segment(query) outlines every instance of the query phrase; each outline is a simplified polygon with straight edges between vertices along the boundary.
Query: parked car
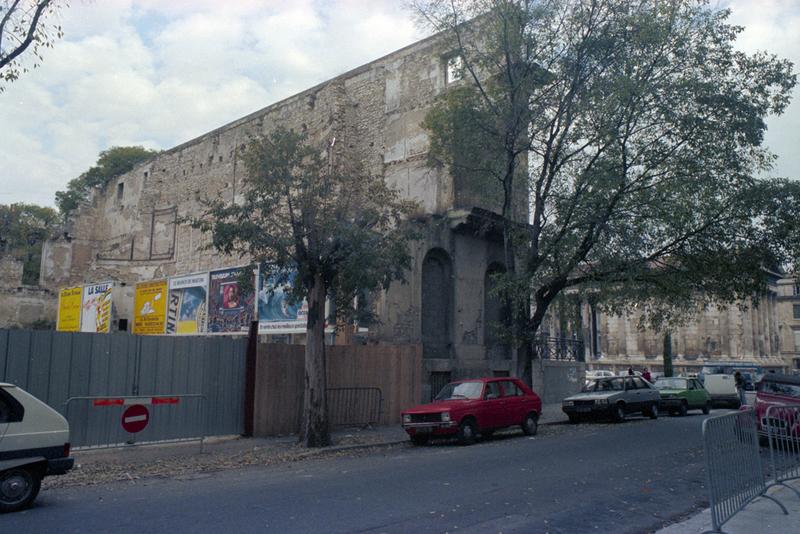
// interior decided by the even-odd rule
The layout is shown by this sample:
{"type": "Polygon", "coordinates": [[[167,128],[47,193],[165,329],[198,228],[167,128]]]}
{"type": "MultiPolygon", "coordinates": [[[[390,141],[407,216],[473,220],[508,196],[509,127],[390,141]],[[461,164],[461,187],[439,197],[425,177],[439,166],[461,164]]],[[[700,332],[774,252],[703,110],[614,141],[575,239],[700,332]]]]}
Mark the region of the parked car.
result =
{"type": "Polygon", "coordinates": [[[44,476],[64,474],[73,467],[74,460],[70,457],[69,428],[67,421],[57,412],[44,403],[20,388],[8,383],[0,383],[0,512],[11,512],[23,509],[30,505],[39,493],[41,481],[44,476]]]}
{"type": "Polygon", "coordinates": [[[615,376],[613,372],[609,370],[587,370],[585,376],[587,380],[593,380],[598,378],[611,377],[615,376]]]}
{"type": "Polygon", "coordinates": [[[686,415],[689,409],[700,409],[705,414],[709,414],[712,406],[711,397],[700,382],[696,378],[674,377],[660,377],[655,381],[654,385],[661,395],[660,408],[667,411],[672,415],[686,415]]]}
{"type": "Polygon", "coordinates": [[[741,404],[739,393],[736,387],[734,375],[728,374],[709,374],[704,376],[703,381],[703,385],[711,397],[712,404],[716,406],[723,405],[738,408],[741,404]]]}
{"type": "Polygon", "coordinates": [[[654,419],[658,417],[658,413],[660,398],[659,392],[649,382],[637,376],[603,378],[595,380],[586,385],[580,393],[567,398],[562,401],[562,410],[568,415],[570,422],[575,423],[584,418],[602,416],[609,416],[619,422],[623,421],[628,413],[641,413],[654,419]]]}
{"type": "Polygon", "coordinates": [[[513,378],[480,378],[453,382],[446,385],[431,403],[416,406],[402,412],[402,424],[414,445],[423,445],[432,437],[449,437],[456,436],[462,444],[472,444],[479,434],[486,436],[498,429],[520,425],[525,435],[536,435],[542,403],[540,397],[520,380],[513,378]]]}
{"type": "Polygon", "coordinates": [[[800,417],[798,417],[798,408],[784,409],[773,409],[767,419],[767,411],[770,406],[784,406],[789,405],[800,408],[800,376],[796,376],[774,373],[766,373],[757,384],[754,405],[757,421],[757,428],[762,445],[766,443],[769,429],[775,435],[792,438],[796,440],[800,439],[800,417]]]}

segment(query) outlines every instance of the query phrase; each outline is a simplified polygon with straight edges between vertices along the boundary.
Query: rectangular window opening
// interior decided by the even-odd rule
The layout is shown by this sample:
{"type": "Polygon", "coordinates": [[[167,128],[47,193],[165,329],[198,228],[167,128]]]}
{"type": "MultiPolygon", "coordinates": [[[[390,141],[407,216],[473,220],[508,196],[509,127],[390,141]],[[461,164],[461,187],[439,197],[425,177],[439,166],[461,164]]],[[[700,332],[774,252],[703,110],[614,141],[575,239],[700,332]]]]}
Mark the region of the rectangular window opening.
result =
{"type": "Polygon", "coordinates": [[[446,83],[449,84],[459,81],[463,78],[463,72],[464,64],[463,59],[459,54],[451,57],[446,60],[446,83]]]}

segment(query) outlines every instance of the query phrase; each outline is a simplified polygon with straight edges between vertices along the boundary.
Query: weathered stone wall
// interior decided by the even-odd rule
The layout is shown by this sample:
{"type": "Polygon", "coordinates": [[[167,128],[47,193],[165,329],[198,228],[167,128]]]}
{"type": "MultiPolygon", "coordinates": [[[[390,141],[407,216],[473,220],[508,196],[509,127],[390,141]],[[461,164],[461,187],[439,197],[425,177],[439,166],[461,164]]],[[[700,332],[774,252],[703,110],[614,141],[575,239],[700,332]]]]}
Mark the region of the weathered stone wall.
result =
{"type": "Polygon", "coordinates": [[[22,281],[24,264],[20,261],[10,255],[0,255],[0,288],[15,288],[22,285],[22,281]]]}
{"type": "Polygon", "coordinates": [[[0,328],[22,328],[54,326],[56,314],[57,300],[56,294],[46,289],[20,286],[16,288],[0,288],[0,328]]]}
{"type": "MultiPolygon", "coordinates": [[[[776,280],[758,301],[751,301],[742,306],[734,305],[726,307],[710,306],[700,310],[683,326],[672,329],[672,348],[674,364],[679,367],[690,367],[701,366],[707,360],[753,361],[769,367],[791,366],[791,357],[794,353],[794,341],[791,337],[791,306],[786,307],[787,298],[778,296],[786,284],[776,280]]],[[[630,365],[637,367],[645,366],[660,369],[663,350],[663,333],[648,329],[642,330],[638,328],[639,315],[633,314],[625,316],[610,315],[599,313],[596,327],[599,334],[599,354],[591,354],[591,328],[589,324],[590,310],[588,305],[583,307],[584,327],[584,338],[586,342],[587,361],[617,368],[626,368],[630,365]]],[[[796,325],[800,331],[800,321],[796,325]]]]}

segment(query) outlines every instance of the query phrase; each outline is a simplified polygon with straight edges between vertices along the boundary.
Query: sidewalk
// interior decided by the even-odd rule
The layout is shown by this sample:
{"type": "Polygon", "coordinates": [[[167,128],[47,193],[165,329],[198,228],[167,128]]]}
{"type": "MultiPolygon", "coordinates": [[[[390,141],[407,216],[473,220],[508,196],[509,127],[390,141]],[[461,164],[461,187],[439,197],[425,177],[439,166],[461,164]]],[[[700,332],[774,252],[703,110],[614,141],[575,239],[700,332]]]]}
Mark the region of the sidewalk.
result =
{"type": "MultiPolygon", "coordinates": [[[[768,489],[767,494],[781,502],[790,514],[784,515],[778,505],[768,499],[758,498],[747,506],[722,526],[722,530],[728,534],[739,534],[772,533],[778,534],[800,532],[800,497],[789,489],[783,486],[776,486],[768,489]]],[[[698,534],[711,531],[712,525],[710,509],[707,509],[687,520],[659,530],[656,534],[698,534]]],[[[791,481],[788,485],[800,491],[800,481],[791,481]]]]}
{"type": "MultiPolygon", "coordinates": [[[[308,449],[299,444],[296,436],[287,436],[263,438],[243,438],[239,436],[214,437],[206,439],[202,453],[199,441],[166,443],[108,449],[82,450],[73,451],[76,467],[65,476],[46,478],[42,487],[49,488],[83,485],[93,485],[119,481],[135,482],[148,477],[196,477],[212,471],[256,465],[273,465],[299,461],[314,457],[348,454],[358,454],[360,450],[404,445],[410,442],[400,424],[363,428],[334,429],[332,433],[333,446],[320,449],[308,449]]],[[[540,424],[544,425],[568,422],[558,403],[543,406],[540,424]]]]}

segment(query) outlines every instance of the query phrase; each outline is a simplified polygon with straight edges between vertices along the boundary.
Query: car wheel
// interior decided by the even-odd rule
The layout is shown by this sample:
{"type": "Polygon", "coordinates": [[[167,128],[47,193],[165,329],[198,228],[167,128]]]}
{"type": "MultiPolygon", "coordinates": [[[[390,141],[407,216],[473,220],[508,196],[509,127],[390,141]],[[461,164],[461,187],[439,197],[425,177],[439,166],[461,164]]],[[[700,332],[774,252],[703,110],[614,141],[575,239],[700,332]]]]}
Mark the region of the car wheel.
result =
{"type": "Polygon", "coordinates": [[[614,420],[617,422],[623,422],[625,419],[625,408],[623,403],[620,403],[615,406],[614,413],[614,420]]]}
{"type": "Polygon", "coordinates": [[[534,412],[532,412],[527,414],[521,426],[523,431],[525,435],[530,436],[535,436],[538,430],[538,415],[534,412]]]}
{"type": "Polygon", "coordinates": [[[652,419],[657,419],[659,414],[659,412],[658,403],[653,403],[648,411],[647,415],[652,419]]]}
{"type": "Polygon", "coordinates": [[[680,405],[679,410],[678,412],[680,416],[686,416],[688,412],[688,404],[686,400],[683,400],[680,405]]]}
{"type": "Polygon", "coordinates": [[[707,401],[704,406],[703,405],[702,411],[704,415],[708,415],[710,413],[711,409],[711,402],[709,401],[707,401]]]}
{"type": "Polygon", "coordinates": [[[412,443],[417,446],[421,446],[427,444],[429,440],[430,436],[427,434],[416,434],[410,437],[412,443]]]}
{"type": "Polygon", "coordinates": [[[33,501],[39,493],[41,482],[41,476],[38,470],[31,468],[13,468],[0,473],[0,512],[4,513],[17,511],[28,507],[33,501]]]}
{"type": "Polygon", "coordinates": [[[459,426],[458,438],[459,442],[463,445],[470,445],[475,442],[477,433],[477,429],[474,420],[470,419],[465,419],[459,426]]]}

